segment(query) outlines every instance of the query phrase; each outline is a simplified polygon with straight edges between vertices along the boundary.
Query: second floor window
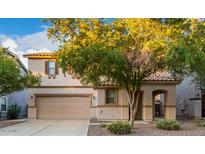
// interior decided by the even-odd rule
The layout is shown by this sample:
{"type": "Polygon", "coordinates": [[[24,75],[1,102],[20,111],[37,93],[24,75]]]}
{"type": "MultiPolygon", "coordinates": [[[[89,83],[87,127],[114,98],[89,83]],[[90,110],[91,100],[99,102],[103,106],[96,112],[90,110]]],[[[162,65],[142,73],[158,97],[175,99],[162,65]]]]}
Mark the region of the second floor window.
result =
{"type": "Polygon", "coordinates": [[[59,70],[57,62],[53,60],[54,61],[50,60],[52,61],[45,61],[45,75],[48,75],[50,77],[54,77],[55,78],[58,73],[59,75],[59,70]]]}
{"type": "Polygon", "coordinates": [[[54,61],[49,61],[48,64],[48,71],[49,75],[52,75],[50,76],[55,75],[55,66],[56,68],[55,63],[54,61]]]}

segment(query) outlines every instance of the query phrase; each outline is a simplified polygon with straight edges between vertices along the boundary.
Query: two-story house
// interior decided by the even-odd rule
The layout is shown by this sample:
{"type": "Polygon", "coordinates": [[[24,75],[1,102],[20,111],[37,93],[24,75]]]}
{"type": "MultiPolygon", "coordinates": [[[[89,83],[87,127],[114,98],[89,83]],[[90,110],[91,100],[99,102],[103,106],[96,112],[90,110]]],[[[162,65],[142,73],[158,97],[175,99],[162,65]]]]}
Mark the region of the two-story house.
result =
{"type": "MultiPolygon", "coordinates": [[[[22,117],[26,117],[27,115],[27,97],[28,95],[27,90],[22,90],[24,91],[14,92],[8,95],[0,97],[0,117],[3,118],[7,117],[7,114],[8,106],[15,103],[19,105],[21,109],[19,116],[22,117]]],[[[28,73],[27,69],[21,61],[15,54],[11,52],[7,52],[8,56],[12,57],[16,62],[20,69],[20,71],[22,75],[26,75],[28,73]]]]}
{"type": "MultiPolygon", "coordinates": [[[[129,108],[125,89],[109,83],[105,83],[97,89],[90,86],[83,86],[80,81],[67,74],[63,74],[56,61],[56,57],[50,52],[46,53],[38,52],[39,53],[25,54],[24,57],[28,58],[28,68],[35,74],[42,74],[42,81],[41,85],[37,87],[33,87],[29,89],[28,104],[28,117],[41,119],[44,118],[67,119],[95,118],[99,120],[115,120],[122,119],[126,120],[129,119],[129,108]]],[[[142,87],[142,93],[140,101],[139,108],[136,119],[151,120],[157,117],[164,117],[168,119],[176,119],[176,86],[179,82],[167,73],[156,73],[156,74],[146,79],[142,87]]]]}

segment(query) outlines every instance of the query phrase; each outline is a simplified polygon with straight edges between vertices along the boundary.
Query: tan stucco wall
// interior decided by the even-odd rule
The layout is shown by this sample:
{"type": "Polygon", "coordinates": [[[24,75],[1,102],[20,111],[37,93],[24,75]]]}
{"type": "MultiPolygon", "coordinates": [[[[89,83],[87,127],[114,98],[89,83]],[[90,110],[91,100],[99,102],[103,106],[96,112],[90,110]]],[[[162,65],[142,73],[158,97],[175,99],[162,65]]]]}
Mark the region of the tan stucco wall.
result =
{"type": "Polygon", "coordinates": [[[98,89],[97,91],[98,95],[98,99],[97,102],[98,100],[98,105],[105,105],[105,89],[98,89]]]}
{"type": "Polygon", "coordinates": [[[125,120],[129,119],[129,112],[127,98],[126,93],[124,89],[117,89],[117,104],[111,105],[106,105],[106,99],[105,101],[106,95],[106,89],[98,89],[98,103],[99,107],[97,109],[97,119],[102,120],[121,120],[119,119],[125,120]]]}
{"type": "Polygon", "coordinates": [[[28,117],[31,118],[36,118],[36,112],[35,95],[44,94],[77,94],[89,94],[93,95],[91,97],[92,101],[91,99],[92,106],[90,112],[90,118],[96,118],[96,108],[95,108],[97,104],[97,90],[95,90],[92,88],[31,88],[29,89],[28,106],[28,117]]]}
{"type": "Polygon", "coordinates": [[[165,105],[165,119],[170,119],[175,120],[176,118],[176,107],[166,107],[165,105]]]}
{"type": "MultiPolygon", "coordinates": [[[[143,120],[153,120],[154,116],[153,109],[153,91],[160,90],[167,91],[167,93],[164,106],[165,118],[170,119],[176,119],[176,85],[174,84],[146,84],[142,86],[141,90],[143,91],[142,108],[142,116],[143,120]]],[[[98,105],[102,106],[104,107],[98,107],[97,114],[97,118],[100,119],[106,120],[111,119],[129,119],[128,101],[125,89],[118,89],[118,103],[117,105],[112,107],[108,106],[106,108],[105,95],[105,89],[99,89],[98,92],[98,105]]]]}
{"type": "Polygon", "coordinates": [[[96,118],[96,108],[93,107],[96,107],[98,98],[97,94],[97,90],[95,90],[92,88],[81,88],[82,85],[80,81],[76,79],[73,79],[71,75],[66,74],[66,76],[65,76],[60,68],[59,69],[59,74],[57,74],[54,80],[53,78],[49,79],[47,75],[45,75],[45,61],[51,60],[49,59],[30,59],[28,60],[28,64],[29,70],[31,70],[35,75],[40,74],[42,75],[42,79],[41,86],[47,86],[47,88],[33,88],[29,89],[28,106],[28,117],[32,118],[36,118],[35,98],[35,94],[91,94],[93,95],[92,100],[92,104],[93,108],[91,107],[90,113],[90,117],[92,118],[96,118]],[[65,86],[65,88],[53,88],[48,86],[65,86]],[[72,87],[72,86],[76,86],[77,87],[72,87]],[[33,96],[33,100],[32,98],[33,96]]]}
{"type": "Polygon", "coordinates": [[[37,112],[36,107],[28,107],[28,118],[36,118],[37,116],[37,112]]]}
{"type": "Polygon", "coordinates": [[[56,75],[55,79],[51,78],[50,80],[46,74],[45,76],[45,61],[48,61],[48,59],[30,59],[28,60],[28,64],[29,70],[31,70],[36,75],[40,73],[42,76],[42,81],[41,85],[44,86],[82,86],[81,82],[79,80],[75,79],[73,79],[71,75],[66,74],[66,78],[62,72],[62,71],[59,67],[59,73],[60,74],[56,75]]]}
{"type": "Polygon", "coordinates": [[[92,119],[93,117],[93,119],[97,118],[97,108],[95,107],[91,108],[90,109],[90,118],[92,119]]]}
{"type": "MultiPolygon", "coordinates": [[[[118,89],[118,101],[117,105],[111,106],[106,106],[105,101],[105,89],[100,89],[94,90],[93,88],[89,88],[71,87],[74,86],[82,86],[79,80],[71,78],[73,77],[67,73],[66,78],[60,69],[58,74],[55,79],[49,79],[47,75],[45,75],[45,63],[46,59],[29,59],[28,63],[29,69],[35,74],[42,74],[42,81],[41,86],[71,86],[67,88],[51,88],[53,87],[47,88],[33,88],[29,89],[29,94],[28,107],[29,105],[28,114],[29,117],[36,117],[35,99],[34,94],[93,94],[92,100],[91,115],[92,118],[97,118],[100,120],[124,119],[128,119],[129,115],[127,95],[125,89],[118,89]],[[32,98],[33,95],[33,100],[32,98]]],[[[166,83],[162,84],[159,83],[155,84],[144,84],[141,89],[143,91],[142,108],[142,116],[143,120],[153,120],[153,97],[152,93],[156,90],[163,90],[167,91],[167,95],[165,103],[165,118],[170,119],[176,119],[176,84],[170,84],[166,83]]]]}
{"type": "MultiPolygon", "coordinates": [[[[117,101],[118,105],[128,105],[128,102],[126,93],[125,89],[117,89],[117,98],[118,96],[117,101]]],[[[106,89],[98,89],[98,105],[106,105],[106,99],[105,101],[106,95],[106,89]]]]}
{"type": "MultiPolygon", "coordinates": [[[[127,98],[126,94],[125,89],[118,89],[118,102],[116,105],[110,106],[106,105],[105,98],[105,89],[99,89],[95,90],[92,88],[31,88],[29,91],[29,102],[28,106],[32,108],[29,108],[28,113],[29,117],[34,117],[36,116],[35,99],[35,94],[91,94],[93,95],[92,100],[91,114],[90,118],[96,118],[100,120],[112,120],[129,119],[129,111],[127,98]]],[[[153,94],[152,96],[153,91],[158,90],[165,90],[167,91],[167,95],[166,97],[164,110],[165,114],[165,118],[170,119],[175,119],[176,117],[176,100],[175,85],[170,84],[164,85],[160,85],[150,84],[148,85],[143,85],[142,88],[143,93],[142,106],[142,116],[143,120],[153,120],[154,116],[153,115],[153,94]]]]}
{"type": "Polygon", "coordinates": [[[129,107],[98,107],[97,114],[97,119],[102,120],[128,120],[129,115],[128,108],[129,107]]]}
{"type": "Polygon", "coordinates": [[[176,119],[176,85],[174,84],[147,84],[142,86],[143,95],[143,120],[152,120],[153,118],[153,108],[152,110],[153,104],[153,94],[152,96],[153,91],[159,90],[163,90],[167,91],[167,94],[165,100],[165,118],[170,119],[176,119]]]}

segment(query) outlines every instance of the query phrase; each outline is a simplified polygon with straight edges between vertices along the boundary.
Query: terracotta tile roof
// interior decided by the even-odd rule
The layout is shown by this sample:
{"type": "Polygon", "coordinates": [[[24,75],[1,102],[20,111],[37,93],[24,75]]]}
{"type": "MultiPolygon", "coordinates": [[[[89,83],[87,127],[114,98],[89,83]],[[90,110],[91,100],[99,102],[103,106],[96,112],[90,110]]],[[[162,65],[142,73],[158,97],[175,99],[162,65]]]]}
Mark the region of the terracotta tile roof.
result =
{"type": "Polygon", "coordinates": [[[154,74],[144,79],[146,80],[143,81],[179,81],[177,79],[171,76],[172,75],[167,72],[158,72],[154,74]]]}
{"type": "Polygon", "coordinates": [[[108,81],[102,81],[100,85],[101,86],[117,86],[117,84],[114,84],[108,81]]]}
{"type": "MultiPolygon", "coordinates": [[[[162,82],[166,83],[169,82],[173,83],[177,83],[181,82],[177,79],[173,77],[167,72],[158,72],[144,79],[145,84],[147,82],[162,82]]],[[[107,81],[103,81],[101,84],[101,86],[117,86],[117,85],[107,81]]]]}
{"type": "Polygon", "coordinates": [[[53,56],[53,53],[55,52],[37,52],[35,53],[31,53],[25,54],[22,56],[27,57],[33,57],[37,56],[42,57],[49,56],[53,56]]]}

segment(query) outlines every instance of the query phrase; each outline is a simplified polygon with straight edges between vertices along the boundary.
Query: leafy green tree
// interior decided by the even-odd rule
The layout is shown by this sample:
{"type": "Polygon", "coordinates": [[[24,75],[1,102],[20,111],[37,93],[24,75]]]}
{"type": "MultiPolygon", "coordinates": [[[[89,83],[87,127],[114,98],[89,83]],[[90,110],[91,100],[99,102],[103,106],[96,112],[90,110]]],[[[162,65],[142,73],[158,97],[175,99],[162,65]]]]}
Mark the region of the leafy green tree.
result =
{"type": "Polygon", "coordinates": [[[53,28],[48,29],[48,36],[62,42],[62,46],[57,56],[61,67],[66,71],[70,68],[77,78],[81,80],[83,84],[96,86],[100,86],[104,82],[110,82],[126,89],[130,111],[130,121],[133,126],[138,107],[140,92],[143,80],[157,71],[163,68],[163,63],[162,59],[165,48],[164,40],[165,32],[164,25],[160,24],[160,22],[149,19],[117,19],[111,23],[106,23],[97,19],[62,19],[60,20],[56,19],[51,21],[53,28]]]}
{"type": "Polygon", "coordinates": [[[20,70],[20,66],[18,66],[17,62],[12,57],[7,54],[8,49],[0,47],[0,96],[6,95],[11,93],[14,92],[22,90],[31,86],[35,86],[40,84],[40,76],[35,76],[30,72],[26,75],[21,74],[20,70]]]}
{"type": "Polygon", "coordinates": [[[53,25],[48,31],[48,37],[61,42],[61,47],[57,55],[58,60],[64,72],[68,70],[81,80],[83,84],[96,86],[100,86],[104,82],[110,82],[126,89],[130,111],[130,120],[132,127],[138,108],[141,87],[145,78],[148,77],[158,71],[169,71],[174,75],[178,77],[183,77],[184,75],[197,74],[196,69],[198,64],[198,60],[203,60],[201,59],[203,52],[202,47],[204,42],[201,39],[201,31],[203,32],[204,23],[194,19],[116,19],[111,22],[105,22],[100,19],[51,19],[47,20],[53,25]]]}
{"type": "Polygon", "coordinates": [[[173,74],[183,79],[183,77],[188,76],[192,76],[193,80],[197,85],[199,87],[205,87],[205,69],[204,65],[205,61],[205,24],[204,20],[200,19],[183,19],[179,20],[168,25],[169,27],[169,38],[171,38],[169,44],[169,52],[167,52],[166,57],[167,64],[168,68],[168,70],[171,70],[173,74]]]}

